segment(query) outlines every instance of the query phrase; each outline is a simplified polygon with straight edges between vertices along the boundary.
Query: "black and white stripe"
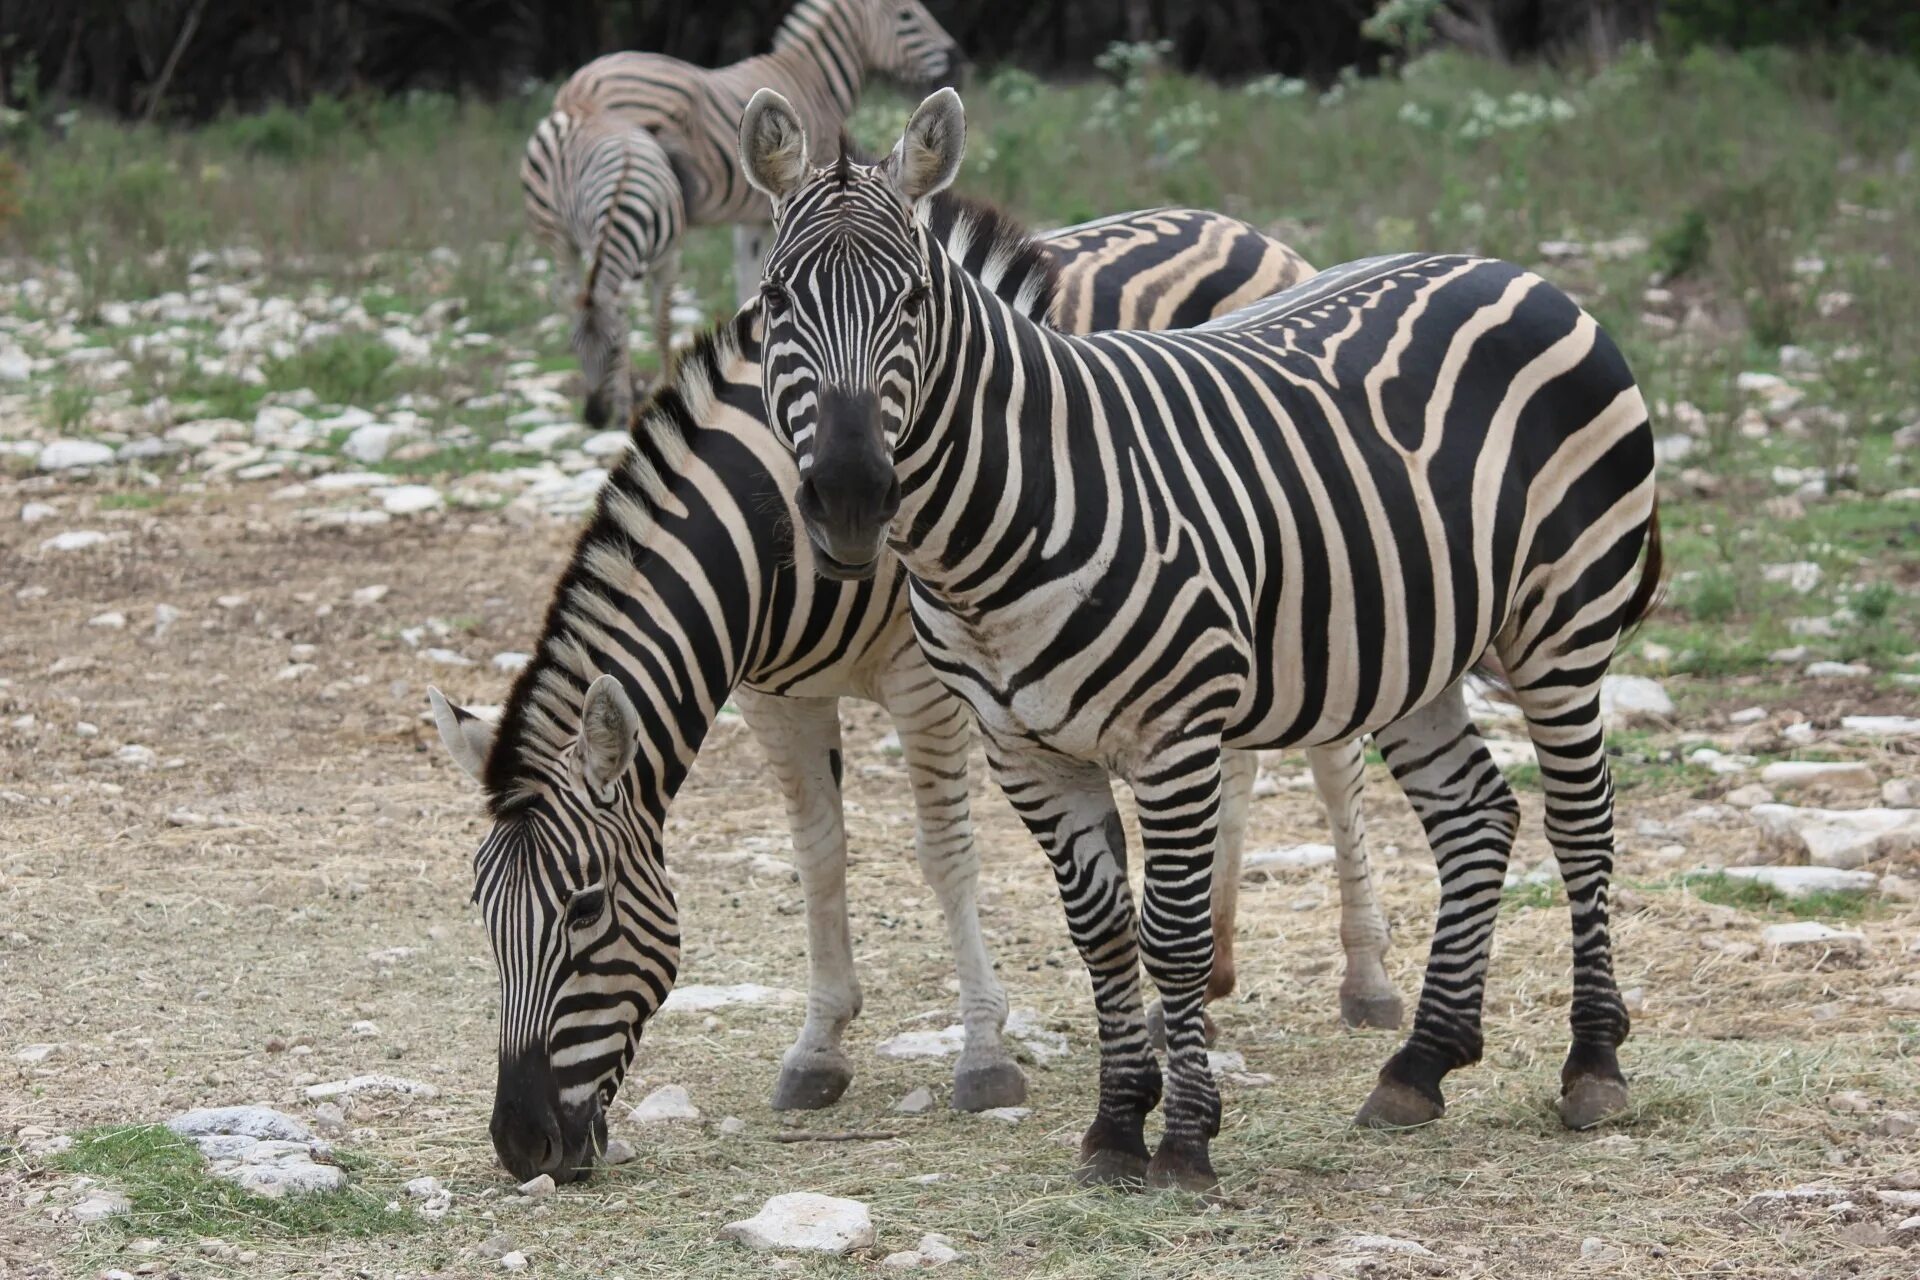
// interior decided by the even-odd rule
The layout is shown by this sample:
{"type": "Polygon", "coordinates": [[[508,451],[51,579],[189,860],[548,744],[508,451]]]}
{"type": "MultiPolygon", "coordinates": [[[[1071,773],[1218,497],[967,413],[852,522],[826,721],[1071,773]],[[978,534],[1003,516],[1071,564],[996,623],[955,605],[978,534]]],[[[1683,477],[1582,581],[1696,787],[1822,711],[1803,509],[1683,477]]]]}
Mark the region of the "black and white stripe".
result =
{"type": "MultiPolygon", "coordinates": [[[[651,134],[604,112],[554,112],[542,121],[530,138],[521,165],[521,184],[531,227],[567,270],[561,279],[573,317],[571,346],[581,363],[587,387],[584,416],[594,427],[627,420],[632,404],[627,318],[621,295],[632,282],[646,277],[651,289],[656,340],[669,331],[670,292],[686,216],[680,185],[668,156],[651,134]]],[[[664,361],[669,348],[658,347],[664,361]]]]}
{"type": "MultiPolygon", "coordinates": [[[[568,1176],[591,1160],[601,1121],[643,1025],[672,986],[678,957],[677,913],[662,873],[664,813],[721,704],[731,695],[741,706],[786,794],[808,915],[810,970],[806,1024],[784,1060],[774,1105],[809,1108],[833,1101],[852,1075],[839,1039],[860,1005],[846,918],[838,697],[852,694],[882,701],[899,729],[917,810],[916,853],[949,921],[968,1039],[955,1074],[955,1103],[972,1108],[1017,1102],[1025,1084],[1000,1041],[1007,1005],[982,939],[973,898],[977,864],[968,810],[966,759],[971,733],[965,708],[928,672],[905,616],[905,582],[895,565],[874,581],[840,585],[819,580],[808,543],[792,539],[794,467],[762,420],[757,311],[750,309],[699,344],[634,422],[632,448],[611,476],[557,591],[534,660],[516,683],[498,732],[434,695],[442,735],[461,765],[484,780],[496,821],[476,857],[476,893],[500,964],[502,1017],[494,1144],[516,1174],[568,1176]]],[[[972,265],[986,286],[1044,312],[1053,275],[1125,324],[1155,304],[1123,288],[1129,272],[1152,271],[1164,285],[1230,297],[1246,285],[1280,287],[1305,270],[1293,254],[1232,219],[1170,209],[1138,215],[1122,268],[1095,241],[1035,254],[996,253],[1010,239],[993,213],[945,199],[928,206],[928,226],[972,265]]],[[[1392,1001],[1378,957],[1385,944],[1357,830],[1336,820],[1345,894],[1352,869],[1377,931],[1348,945],[1348,987],[1357,980],[1392,1001]]],[[[1358,750],[1350,745],[1352,791],[1329,801],[1357,810],[1358,750]]],[[[1237,872],[1239,832],[1229,833],[1220,855],[1237,872]]],[[[1216,982],[1231,987],[1230,963],[1216,982]]]]}
{"type": "Polygon", "coordinates": [[[1438,1116],[1442,1075],[1479,1057],[1483,974],[1514,824],[1512,798],[1465,716],[1457,682],[1491,647],[1510,681],[1540,758],[1548,828],[1573,909],[1573,1046],[1563,1072],[1562,1118],[1583,1127],[1627,1104],[1616,1052],[1629,1024],[1613,979],[1606,906],[1614,820],[1599,714],[1599,685],[1623,630],[1650,608],[1659,569],[1652,443],[1644,402],[1615,344],[1561,291],[1510,263],[1411,253],[1341,267],[1264,303],[1185,333],[1056,334],[981,289],[914,220],[913,205],[953,180],[965,142],[959,97],[945,90],[924,102],[886,163],[811,171],[790,139],[803,126],[771,93],[756,96],[741,125],[749,176],[773,196],[780,223],[766,268],[763,376],[770,420],[796,450],[806,530],[827,570],[857,579],[890,547],[912,575],[911,616],[931,667],[977,714],[1001,788],[1050,854],[1071,930],[1092,975],[1102,1041],[1101,1108],[1081,1148],[1089,1177],[1210,1188],[1220,1103],[1205,1060],[1201,1007],[1215,949],[1209,917],[1224,750],[1323,744],[1372,731],[1426,823],[1442,868],[1443,905],[1413,1036],[1387,1064],[1361,1118],[1394,1125],[1438,1116]],[[1142,1024],[1141,963],[1161,993],[1167,1026],[1166,1135],[1149,1163],[1142,1127],[1164,1084],[1142,1024]],[[1143,902],[1135,915],[1107,771],[1132,785],[1145,847],[1143,902]]]}

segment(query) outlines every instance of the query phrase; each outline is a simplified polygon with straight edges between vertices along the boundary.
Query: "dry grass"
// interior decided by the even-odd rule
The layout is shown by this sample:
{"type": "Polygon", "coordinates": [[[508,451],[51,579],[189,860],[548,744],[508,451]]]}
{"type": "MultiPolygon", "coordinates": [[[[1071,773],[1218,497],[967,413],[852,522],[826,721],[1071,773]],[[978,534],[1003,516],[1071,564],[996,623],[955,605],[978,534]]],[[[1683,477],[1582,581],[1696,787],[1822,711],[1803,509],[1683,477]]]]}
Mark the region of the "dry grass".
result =
{"type": "MultiPolygon", "coordinates": [[[[998,797],[979,786],[990,940],[1014,999],[1068,1034],[1070,1057],[1029,1067],[1035,1114],[1019,1127],[944,1112],[909,1120],[889,1110],[914,1085],[944,1086],[946,1064],[884,1061],[871,1045],[949,1007],[951,972],[934,898],[916,879],[899,766],[872,750],[885,726],[865,708],[849,719],[854,927],[868,1010],[850,1034],[859,1076],[842,1106],[805,1127],[900,1131],[897,1142],[782,1145],[765,1096],[796,1021],[792,1009],[729,1010],[715,1023],[667,1018],[649,1030],[627,1100],[664,1081],[686,1085],[709,1123],[650,1132],[617,1122],[642,1159],[537,1206],[518,1204],[490,1157],[493,971],[466,899],[478,806],[419,716],[430,678],[464,700],[496,700],[498,676],[426,666],[395,635],[430,616],[471,619],[453,642],[473,658],[524,646],[567,530],[493,515],[451,515],[351,536],[300,530],[246,493],[173,498],[163,510],[68,508],[77,521],[128,535],[111,552],[42,557],[17,524],[1,525],[16,639],[0,659],[0,793],[0,885],[0,1020],[6,1044],[60,1043],[44,1065],[0,1061],[0,1131],[146,1123],[188,1106],[258,1100],[303,1111],[302,1083],[385,1069],[439,1085],[431,1103],[361,1103],[350,1116],[357,1181],[376,1199],[429,1172],[458,1193],[452,1217],[394,1237],[221,1232],[259,1256],[245,1264],[171,1243],[150,1259],[126,1250],[152,1226],[58,1227],[25,1200],[63,1175],[0,1143],[0,1274],[83,1276],[152,1259],[192,1276],[477,1276],[495,1268],[475,1250],[503,1233],[543,1277],[740,1277],[768,1269],[715,1234],[777,1192],[809,1188],[867,1200],[885,1253],[944,1230],[970,1255],[954,1274],[1077,1277],[1280,1276],[1361,1269],[1372,1275],[1912,1275],[1915,1244],[1886,1235],[1882,1210],[1742,1215],[1749,1193],[1823,1178],[1859,1191],[1920,1179],[1913,1139],[1878,1136],[1878,1117],[1831,1110],[1832,1094],[1855,1089],[1896,1108],[1920,1096],[1920,1025],[1885,1008],[1880,992],[1920,966],[1920,910],[1872,904],[1858,921],[1873,947],[1858,965],[1722,954],[1780,915],[1702,901],[1634,824],[1691,809],[1700,779],[1653,773],[1625,801],[1623,880],[1634,887],[1617,933],[1622,985],[1647,993],[1625,1060],[1637,1091],[1634,1114],[1600,1134],[1566,1135],[1551,1112],[1567,1002],[1564,912],[1517,905],[1502,917],[1484,1063],[1455,1077],[1449,1117],[1424,1131],[1383,1137],[1346,1127],[1394,1038],[1337,1027],[1334,892],[1324,874],[1247,886],[1241,991],[1221,1017],[1227,1042],[1275,1085],[1229,1088],[1217,1156],[1228,1198],[1216,1211],[1177,1198],[1084,1193],[1069,1182],[1070,1142],[1092,1110],[1091,1008],[1041,861],[998,797]],[[1353,1254],[1340,1240],[1358,1232],[1420,1240],[1434,1258],[1353,1254]],[[269,678],[294,642],[319,645],[319,673],[284,685],[269,678]],[[110,758],[127,741],[153,746],[163,767],[130,771],[110,758]],[[164,642],[146,624],[160,600],[186,611],[164,642]],[[354,608],[350,591],[376,581],[394,588],[377,607],[354,608]],[[180,808],[232,820],[233,826],[167,826],[180,808]],[[109,604],[130,618],[122,633],[83,625],[109,604]],[[420,948],[395,966],[367,958],[394,945],[420,948]],[[729,1113],[748,1122],[736,1139],[711,1124],[729,1113]],[[48,585],[46,598],[16,603],[13,587],[48,585]],[[1589,1236],[1619,1253],[1582,1259],[1589,1236]],[[60,657],[93,664],[50,677],[60,657]],[[309,1052],[268,1052],[275,1035],[309,1052]]],[[[804,985],[798,886],[751,880],[721,856],[754,839],[778,850],[785,822],[744,729],[719,729],[673,813],[671,843],[688,935],[687,981],[804,985]]],[[[1383,782],[1368,806],[1402,993],[1413,995],[1434,893],[1431,867],[1405,804],[1383,782]]],[[[1289,786],[1256,805],[1255,847],[1323,836],[1311,792],[1289,786]]],[[[1752,836],[1736,824],[1690,834],[1687,860],[1739,857],[1752,836]]],[[[1532,793],[1517,867],[1546,856],[1532,793]]],[[[858,1260],[804,1263],[801,1275],[872,1271],[858,1260]]],[[[1880,755],[1882,774],[1916,776],[1913,756],[1880,755]]],[[[1716,685],[1680,678],[1675,691],[1709,698],[1716,685]]]]}

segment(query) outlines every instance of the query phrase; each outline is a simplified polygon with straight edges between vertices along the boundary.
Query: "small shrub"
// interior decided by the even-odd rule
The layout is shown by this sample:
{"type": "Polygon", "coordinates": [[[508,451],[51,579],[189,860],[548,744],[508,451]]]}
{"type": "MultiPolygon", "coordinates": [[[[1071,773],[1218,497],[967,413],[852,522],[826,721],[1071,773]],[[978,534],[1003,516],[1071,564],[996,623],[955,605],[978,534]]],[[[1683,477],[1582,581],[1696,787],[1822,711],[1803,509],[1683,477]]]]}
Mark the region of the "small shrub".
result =
{"type": "Polygon", "coordinates": [[[380,398],[397,357],[395,351],[377,336],[360,334],[339,335],[267,367],[268,390],[312,389],[322,402],[337,404],[364,404],[380,398]]]}
{"type": "Polygon", "coordinates": [[[83,383],[63,383],[55,387],[48,396],[47,407],[48,418],[53,428],[63,435],[72,435],[84,426],[92,410],[96,397],[93,388],[83,383]]]}
{"type": "Polygon", "coordinates": [[[1686,611],[1698,622],[1721,622],[1732,618],[1739,610],[1742,594],[1738,580],[1732,574],[1722,570],[1706,570],[1695,580],[1685,602],[1686,611]]]}
{"type": "Polygon", "coordinates": [[[1670,280],[1690,275],[1707,265],[1712,243],[1710,224],[1706,213],[1697,206],[1687,210],[1653,242],[1652,251],[1655,270],[1663,279],[1670,280]]]}

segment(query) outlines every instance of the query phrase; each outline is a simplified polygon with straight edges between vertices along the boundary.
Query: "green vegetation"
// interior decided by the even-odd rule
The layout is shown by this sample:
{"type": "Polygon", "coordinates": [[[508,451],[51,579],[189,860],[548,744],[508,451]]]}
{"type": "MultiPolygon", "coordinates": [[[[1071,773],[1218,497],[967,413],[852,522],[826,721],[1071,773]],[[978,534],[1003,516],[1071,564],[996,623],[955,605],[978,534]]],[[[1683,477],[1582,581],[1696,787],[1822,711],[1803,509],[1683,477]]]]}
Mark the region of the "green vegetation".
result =
{"type": "Polygon", "coordinates": [[[204,1161],[193,1144],[159,1125],[96,1128],[79,1133],[72,1147],[55,1158],[55,1165],[67,1173],[92,1176],[128,1195],[132,1213],[115,1221],[134,1234],[167,1238],[231,1237],[253,1241],[319,1236],[362,1236],[413,1229],[418,1220],[410,1213],[387,1213],[385,1197],[370,1194],[356,1182],[337,1194],[271,1199],[255,1196],[207,1174],[204,1161]]]}
{"type": "Polygon", "coordinates": [[[1752,912],[1785,915],[1798,919],[1856,918],[1866,914],[1870,904],[1869,895],[1863,892],[1823,891],[1790,897],[1760,882],[1714,873],[1688,877],[1684,882],[1685,888],[1700,900],[1752,912]]]}

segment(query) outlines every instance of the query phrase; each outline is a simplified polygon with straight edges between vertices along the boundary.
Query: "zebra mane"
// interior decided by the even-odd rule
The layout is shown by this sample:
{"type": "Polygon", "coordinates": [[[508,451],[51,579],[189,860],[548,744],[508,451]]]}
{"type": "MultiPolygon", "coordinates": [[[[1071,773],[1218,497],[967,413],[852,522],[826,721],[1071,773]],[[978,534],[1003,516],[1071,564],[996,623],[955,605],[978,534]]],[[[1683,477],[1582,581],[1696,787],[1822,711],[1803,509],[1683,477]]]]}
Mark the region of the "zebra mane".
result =
{"type": "Polygon", "coordinates": [[[771,41],[771,47],[777,51],[806,42],[823,28],[833,12],[844,5],[844,0],[799,0],[778,27],[771,41]]]}
{"type": "Polygon", "coordinates": [[[921,204],[919,219],[932,238],[943,246],[946,256],[1026,317],[1045,324],[1051,315],[1058,284],[1058,265],[1043,241],[1035,238],[1026,227],[1006,211],[983,201],[944,191],[921,204]]]}
{"type": "Polygon", "coordinates": [[[629,419],[630,444],[598,492],[593,513],[577,538],[567,566],[555,587],[533,656],[515,680],[503,708],[494,745],[486,761],[483,782],[489,811],[496,819],[531,798],[544,766],[551,766],[577,737],[581,707],[587,687],[602,672],[593,657],[614,647],[609,628],[619,623],[618,595],[631,571],[634,548],[653,524],[694,435],[708,413],[723,369],[741,353],[753,316],[746,311],[702,334],[680,355],[672,377],[662,382],[629,419]]]}

